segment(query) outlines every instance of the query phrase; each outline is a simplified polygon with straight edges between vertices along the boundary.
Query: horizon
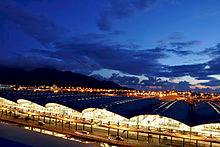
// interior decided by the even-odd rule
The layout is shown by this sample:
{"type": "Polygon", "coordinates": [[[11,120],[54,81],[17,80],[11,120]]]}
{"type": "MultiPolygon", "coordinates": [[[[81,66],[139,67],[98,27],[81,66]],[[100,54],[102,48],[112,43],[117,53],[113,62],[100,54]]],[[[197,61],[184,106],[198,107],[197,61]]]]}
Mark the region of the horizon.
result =
{"type": "Polygon", "coordinates": [[[1,39],[0,44],[0,65],[8,67],[15,67],[24,69],[49,68],[65,71],[71,71],[94,77],[100,80],[109,80],[124,86],[131,88],[146,90],[193,90],[206,92],[209,91],[220,92],[220,31],[219,27],[220,23],[220,8],[219,10],[220,1],[216,0],[207,1],[201,0],[190,1],[190,0],[105,0],[101,2],[97,0],[87,0],[83,1],[77,0],[68,0],[64,3],[60,0],[55,0],[52,2],[49,0],[2,0],[0,3],[0,35],[1,39]]]}

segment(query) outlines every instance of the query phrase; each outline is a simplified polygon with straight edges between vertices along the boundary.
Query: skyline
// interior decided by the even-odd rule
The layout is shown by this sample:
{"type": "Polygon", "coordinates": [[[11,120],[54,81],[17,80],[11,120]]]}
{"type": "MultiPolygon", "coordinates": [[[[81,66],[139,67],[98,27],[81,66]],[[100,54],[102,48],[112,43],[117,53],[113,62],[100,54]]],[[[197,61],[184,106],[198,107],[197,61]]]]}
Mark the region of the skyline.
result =
{"type": "Polygon", "coordinates": [[[19,67],[27,69],[42,67],[50,67],[62,70],[68,70],[88,75],[94,74],[101,75],[105,78],[106,73],[111,80],[118,80],[121,85],[134,85],[146,87],[150,86],[174,88],[181,86],[186,89],[193,88],[208,88],[215,89],[220,88],[220,30],[218,27],[220,23],[220,9],[218,6],[220,2],[216,0],[207,1],[203,0],[193,2],[189,0],[128,0],[107,0],[101,1],[87,0],[83,1],[77,0],[72,1],[68,0],[64,3],[59,0],[49,1],[51,0],[2,0],[0,3],[0,34],[1,38],[0,47],[1,51],[0,60],[1,65],[19,67]],[[118,77],[111,77],[113,75],[118,77]]]}

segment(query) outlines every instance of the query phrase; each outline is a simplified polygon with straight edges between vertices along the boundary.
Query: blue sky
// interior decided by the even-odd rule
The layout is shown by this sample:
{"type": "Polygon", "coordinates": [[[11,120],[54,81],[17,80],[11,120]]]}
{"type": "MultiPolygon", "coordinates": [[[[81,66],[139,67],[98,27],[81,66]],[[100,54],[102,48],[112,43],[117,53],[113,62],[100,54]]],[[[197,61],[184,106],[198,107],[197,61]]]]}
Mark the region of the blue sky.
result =
{"type": "MultiPolygon", "coordinates": [[[[147,77],[154,77],[162,79],[166,79],[166,84],[177,84],[186,81],[190,87],[215,88],[219,88],[220,62],[220,28],[220,0],[214,0],[125,0],[65,0],[65,2],[61,0],[0,0],[0,35],[1,39],[0,46],[1,55],[0,63],[7,66],[20,67],[27,69],[41,67],[49,67],[61,70],[69,70],[89,75],[95,71],[107,72],[113,70],[119,71],[127,75],[135,75],[134,77],[145,75],[147,77]]],[[[145,81],[143,85],[148,86],[154,82],[145,81]]]]}

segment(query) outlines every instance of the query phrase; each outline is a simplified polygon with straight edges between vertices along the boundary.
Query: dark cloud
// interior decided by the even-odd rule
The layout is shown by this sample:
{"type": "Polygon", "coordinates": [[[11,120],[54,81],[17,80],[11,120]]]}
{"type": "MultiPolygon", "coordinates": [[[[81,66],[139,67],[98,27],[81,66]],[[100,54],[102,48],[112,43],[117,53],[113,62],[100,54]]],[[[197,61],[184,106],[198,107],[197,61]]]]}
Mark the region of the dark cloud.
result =
{"type": "Polygon", "coordinates": [[[115,30],[111,32],[110,31],[110,35],[122,35],[126,34],[126,32],[121,30],[115,30]]]}
{"type": "Polygon", "coordinates": [[[160,70],[162,65],[158,63],[158,59],[162,58],[164,57],[164,53],[157,49],[141,50],[131,50],[131,44],[125,45],[117,44],[113,44],[105,41],[95,42],[92,41],[88,42],[88,38],[84,43],[81,38],[76,40],[82,40],[80,41],[75,41],[75,39],[69,41],[63,42],[58,42],[54,44],[58,50],[54,51],[44,50],[37,50],[35,49],[31,51],[33,52],[54,58],[56,58],[68,62],[78,60],[77,64],[81,65],[81,68],[88,69],[88,71],[95,70],[103,68],[119,70],[123,72],[137,74],[147,73],[152,74],[157,71],[160,70]]]}
{"type": "Polygon", "coordinates": [[[170,78],[174,77],[191,76],[191,77],[200,78],[200,77],[203,78],[208,77],[206,76],[210,75],[210,71],[204,68],[207,66],[207,63],[203,63],[205,64],[199,64],[185,65],[169,66],[162,66],[162,69],[160,70],[156,73],[155,72],[155,76],[162,77],[166,77],[170,78]]]}
{"type": "Polygon", "coordinates": [[[111,29],[112,23],[109,17],[109,16],[102,14],[101,13],[97,21],[97,25],[100,30],[106,31],[110,31],[111,29]]]}
{"type": "Polygon", "coordinates": [[[184,56],[188,55],[193,54],[193,51],[188,50],[184,50],[170,49],[166,49],[166,51],[176,54],[180,56],[184,56]]]}
{"type": "Polygon", "coordinates": [[[181,40],[185,38],[183,34],[184,33],[178,32],[174,32],[167,38],[170,40],[181,40]]]}
{"type": "Polygon", "coordinates": [[[198,80],[215,80],[215,78],[214,77],[210,77],[207,75],[200,75],[200,76],[195,78],[198,80]]]}
{"type": "MultiPolygon", "coordinates": [[[[141,11],[151,8],[156,2],[156,0],[109,0],[108,6],[100,12],[97,24],[100,30],[106,30],[110,32],[100,34],[90,33],[79,35],[76,37],[66,37],[71,36],[65,29],[55,24],[48,18],[44,16],[29,13],[21,7],[12,1],[4,0],[0,2],[0,15],[1,25],[5,23],[8,25],[8,22],[12,23],[27,35],[35,39],[46,48],[32,49],[29,52],[21,53],[21,49],[19,54],[7,56],[4,57],[5,54],[1,56],[0,63],[10,66],[18,66],[26,68],[46,67],[55,68],[63,70],[70,70],[83,73],[89,73],[95,70],[105,68],[119,70],[126,73],[135,74],[145,74],[148,76],[171,77],[191,76],[199,80],[210,80],[210,82],[204,83],[202,85],[215,86],[219,85],[219,81],[208,76],[211,75],[220,73],[220,43],[199,53],[202,54],[209,54],[212,58],[209,62],[201,64],[170,66],[159,63],[158,59],[169,57],[172,53],[181,56],[186,56],[196,53],[188,49],[196,45],[200,45],[201,41],[195,40],[183,41],[184,36],[178,32],[173,33],[167,40],[162,40],[157,48],[146,49],[134,43],[125,43],[123,44],[115,42],[109,39],[109,35],[120,35],[126,33],[120,30],[112,30],[112,25],[114,20],[120,20],[131,16],[141,11]]],[[[186,82],[174,83],[166,81],[162,81],[156,78],[151,78],[140,83],[139,82],[137,77],[119,77],[115,75],[111,80],[128,85],[157,86],[169,89],[189,89],[190,84],[186,82]]],[[[16,1],[24,5],[26,1],[16,1]]],[[[29,4],[30,0],[27,1],[29,4]]]]}
{"type": "Polygon", "coordinates": [[[211,80],[208,82],[201,83],[201,85],[208,86],[220,86],[220,80],[211,80]]]}
{"type": "Polygon", "coordinates": [[[192,41],[188,41],[176,42],[170,42],[171,47],[173,47],[179,49],[190,47],[192,47],[192,46],[201,44],[201,41],[195,40],[190,40],[192,41]]]}
{"type": "Polygon", "coordinates": [[[220,72],[220,67],[219,69],[220,65],[220,57],[217,57],[211,60],[207,63],[209,67],[207,70],[210,75],[213,74],[219,74],[220,72]]]}
{"type": "MultiPolygon", "coordinates": [[[[205,55],[209,55],[211,57],[210,61],[209,61],[206,63],[208,67],[209,68],[203,69],[201,69],[207,71],[202,75],[204,76],[209,80],[211,81],[207,83],[204,83],[202,84],[207,86],[210,85],[210,86],[213,85],[217,86],[219,85],[219,81],[211,77],[209,77],[209,75],[213,75],[218,74],[220,73],[220,67],[219,69],[220,65],[220,43],[218,43],[213,47],[207,48],[204,50],[200,52],[200,54],[205,55]]],[[[202,76],[201,74],[200,77],[202,76]]]]}
{"type": "Polygon", "coordinates": [[[41,67],[54,68],[58,69],[63,70],[65,69],[64,65],[66,65],[60,60],[59,60],[52,58],[41,56],[32,55],[28,54],[29,55],[19,54],[13,54],[13,55],[1,57],[0,60],[1,65],[3,65],[11,67],[15,67],[27,69],[33,69],[37,67],[41,67]]]}
{"type": "Polygon", "coordinates": [[[141,82],[141,86],[143,86],[147,88],[149,88],[153,86],[157,89],[155,90],[172,90],[174,89],[180,91],[186,91],[190,90],[191,83],[190,85],[190,83],[185,81],[180,81],[182,82],[177,83],[166,81],[164,81],[159,78],[153,77],[149,77],[149,80],[144,80],[141,82]]]}
{"type": "Polygon", "coordinates": [[[159,78],[155,77],[148,77],[148,79],[144,80],[139,79],[137,76],[134,76],[130,75],[126,76],[114,73],[111,77],[107,79],[98,74],[92,75],[94,77],[98,79],[105,80],[110,80],[115,82],[121,85],[127,86],[127,87],[139,89],[146,90],[172,90],[174,89],[180,91],[186,91],[190,90],[190,86],[192,86],[189,82],[183,81],[182,81],[178,83],[170,82],[166,80],[165,81],[159,78]]]}
{"type": "Polygon", "coordinates": [[[215,56],[213,57],[220,56],[220,43],[218,43],[213,47],[207,48],[204,50],[200,52],[200,54],[207,55],[211,56],[211,57],[215,56]]]}
{"type": "Polygon", "coordinates": [[[171,36],[166,39],[162,40],[160,40],[158,41],[159,45],[158,45],[159,47],[164,49],[164,52],[171,53],[175,54],[179,56],[185,56],[194,54],[196,53],[191,50],[188,49],[194,46],[199,45],[203,42],[197,40],[183,41],[182,40],[183,38],[181,33],[176,33],[178,32],[171,34],[171,36]]]}
{"type": "Polygon", "coordinates": [[[106,31],[110,31],[112,26],[112,23],[114,19],[121,19],[126,18],[133,15],[138,11],[140,11],[151,8],[156,2],[158,0],[107,0],[109,1],[108,6],[103,9],[100,13],[99,17],[97,21],[97,26],[98,26],[100,30],[106,31]]]}
{"type": "Polygon", "coordinates": [[[161,79],[154,77],[149,77],[149,79],[147,80],[142,80],[140,83],[145,86],[162,86],[164,83],[165,82],[167,81],[161,81],[161,79]]]}
{"type": "Polygon", "coordinates": [[[106,80],[110,80],[113,81],[121,85],[139,85],[139,78],[130,76],[123,76],[123,77],[116,74],[114,74],[108,79],[106,80]]]}
{"type": "MultiPolygon", "coordinates": [[[[113,42],[106,37],[106,36],[110,34],[95,34],[91,33],[77,36],[78,37],[65,37],[66,34],[64,29],[56,25],[47,18],[43,16],[38,16],[25,12],[22,8],[15,4],[11,4],[6,2],[7,3],[0,3],[0,12],[5,14],[7,19],[15,24],[26,34],[31,37],[35,39],[43,45],[49,49],[33,49],[28,52],[25,52],[26,57],[20,53],[22,55],[21,58],[16,58],[12,61],[14,61],[14,66],[18,60],[21,65],[29,64],[25,66],[39,67],[44,64],[47,58],[49,63],[54,63],[53,67],[60,68],[60,65],[55,62],[59,61],[59,63],[62,63],[65,69],[67,64],[70,70],[87,73],[97,69],[106,68],[120,70],[124,72],[131,73],[139,74],[146,73],[153,74],[157,71],[160,70],[162,65],[157,60],[165,56],[163,52],[157,48],[153,49],[139,50],[140,46],[134,43],[120,44],[113,42]],[[43,58],[45,60],[34,60],[38,55],[39,59],[43,58]],[[33,56],[33,58],[26,58],[29,56],[33,56]],[[25,60],[21,61],[22,56],[25,60]],[[52,59],[54,62],[51,62],[52,59]],[[31,60],[28,62],[26,61],[31,60]]],[[[148,2],[150,6],[150,1],[142,2],[141,1],[137,3],[132,1],[127,1],[127,4],[123,1],[116,1],[114,0],[110,2],[112,7],[111,11],[111,15],[114,15],[115,18],[122,18],[131,15],[128,13],[135,13],[132,11],[137,11],[137,8],[142,9],[148,6],[148,2]],[[118,8],[117,6],[125,4],[126,5],[133,5],[128,7],[118,8]],[[131,7],[134,10],[130,10],[131,7]]],[[[110,31],[113,33],[122,33],[118,31],[118,32],[110,31]]],[[[12,65],[13,63],[7,61],[12,65]]],[[[4,64],[8,63],[2,62],[4,64]]]]}
{"type": "Polygon", "coordinates": [[[190,86],[192,85],[190,83],[185,81],[182,81],[178,83],[175,87],[176,90],[181,91],[187,91],[191,90],[190,86]]]}
{"type": "Polygon", "coordinates": [[[47,45],[56,40],[60,39],[64,33],[65,31],[65,29],[54,24],[54,23],[44,16],[39,16],[31,15],[30,13],[26,12],[18,6],[16,4],[12,4],[8,2],[1,2],[0,5],[0,13],[4,15],[7,20],[12,22],[19,26],[23,31],[25,33],[38,41],[44,45],[47,45]]]}

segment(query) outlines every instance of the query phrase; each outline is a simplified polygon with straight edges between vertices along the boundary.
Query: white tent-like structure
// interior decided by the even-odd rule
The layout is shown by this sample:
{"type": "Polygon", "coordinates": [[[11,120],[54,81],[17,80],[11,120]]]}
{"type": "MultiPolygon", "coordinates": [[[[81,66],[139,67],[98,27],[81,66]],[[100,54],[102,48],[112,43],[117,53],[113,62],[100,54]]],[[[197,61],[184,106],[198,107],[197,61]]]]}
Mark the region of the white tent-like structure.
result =
{"type": "Polygon", "coordinates": [[[183,131],[190,131],[190,127],[187,125],[171,118],[166,117],[158,115],[149,115],[145,114],[147,115],[141,115],[133,117],[130,119],[130,123],[131,121],[133,125],[137,124],[137,125],[145,127],[150,127],[164,129],[169,129],[183,131]]]}
{"type": "Polygon", "coordinates": [[[120,121],[120,124],[126,123],[130,122],[128,121],[130,120],[124,117],[114,113],[106,110],[106,109],[90,108],[88,108],[82,111],[82,117],[83,117],[87,119],[93,119],[95,121],[102,121],[102,123],[106,123],[106,124],[110,122],[112,124],[118,124],[120,121]]]}
{"type": "Polygon", "coordinates": [[[13,107],[13,108],[17,107],[18,104],[15,102],[8,100],[4,98],[0,97],[0,105],[3,107],[13,107]]]}
{"type": "Polygon", "coordinates": [[[22,109],[22,111],[27,111],[28,113],[28,111],[32,112],[36,112],[40,113],[45,112],[45,107],[44,107],[40,105],[24,99],[19,99],[18,98],[17,103],[20,109],[22,109]]]}
{"type": "Polygon", "coordinates": [[[193,127],[192,128],[192,132],[197,132],[197,133],[205,135],[210,136],[211,133],[212,135],[220,137],[220,123],[212,123],[210,124],[206,124],[200,125],[193,127]]]}
{"type": "Polygon", "coordinates": [[[45,106],[46,110],[45,111],[46,113],[50,113],[52,115],[64,116],[69,117],[81,117],[81,113],[71,108],[69,108],[65,106],[55,103],[47,103],[45,106]]]}

